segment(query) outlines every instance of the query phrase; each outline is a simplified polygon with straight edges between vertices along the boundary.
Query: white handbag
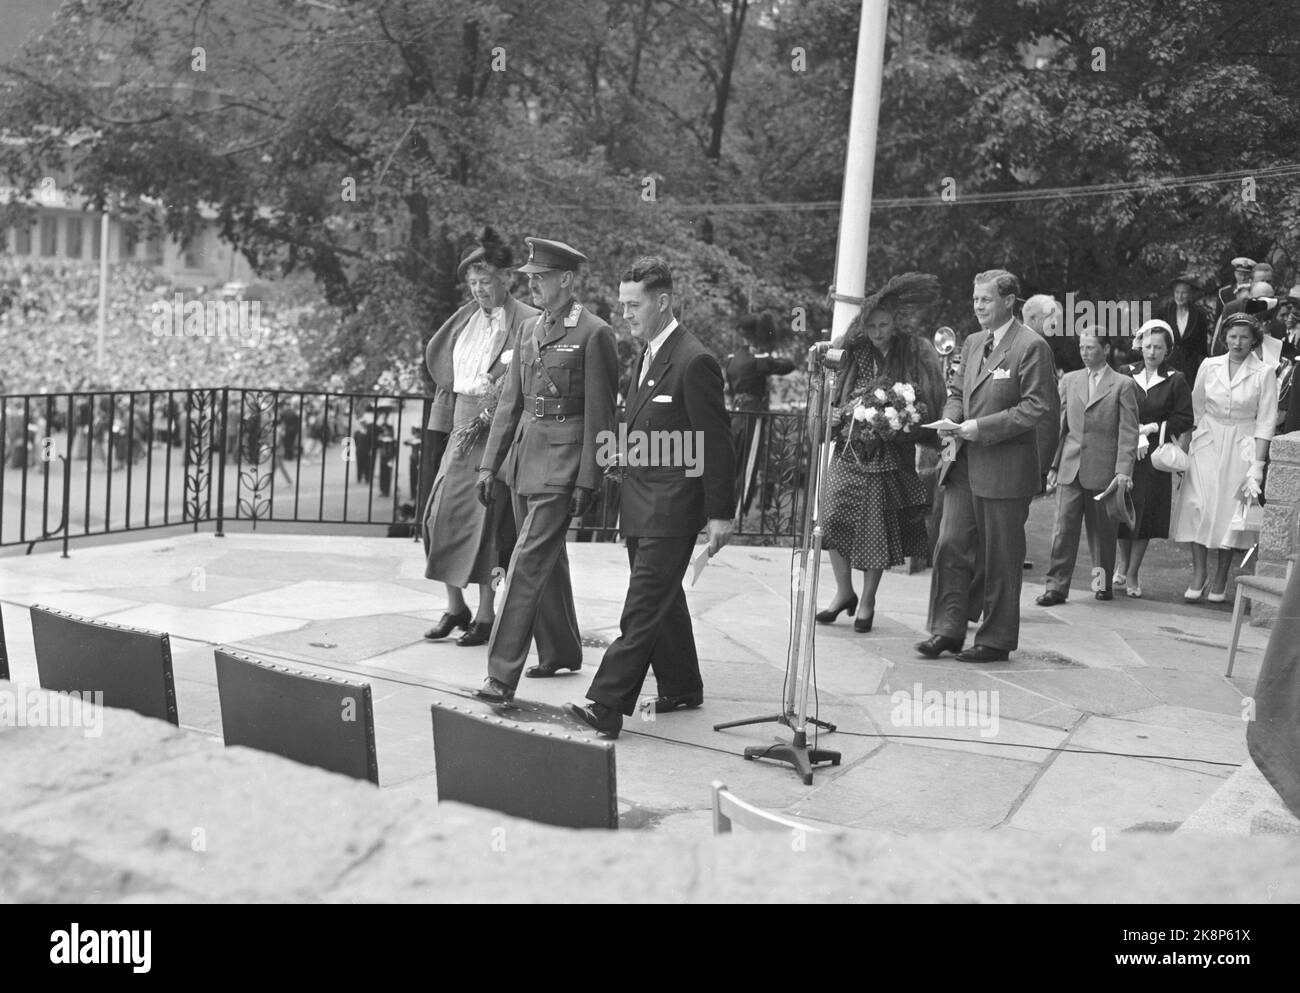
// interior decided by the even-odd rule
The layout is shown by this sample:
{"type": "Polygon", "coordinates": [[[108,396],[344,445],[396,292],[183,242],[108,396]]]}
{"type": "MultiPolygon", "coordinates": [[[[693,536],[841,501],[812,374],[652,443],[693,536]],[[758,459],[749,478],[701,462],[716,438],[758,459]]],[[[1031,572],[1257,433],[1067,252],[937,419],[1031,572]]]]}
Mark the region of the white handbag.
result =
{"type": "Polygon", "coordinates": [[[1182,473],[1186,471],[1190,462],[1187,455],[1176,442],[1164,440],[1167,422],[1162,422],[1160,429],[1160,442],[1158,446],[1149,456],[1152,466],[1159,471],[1174,473],[1182,473]]]}

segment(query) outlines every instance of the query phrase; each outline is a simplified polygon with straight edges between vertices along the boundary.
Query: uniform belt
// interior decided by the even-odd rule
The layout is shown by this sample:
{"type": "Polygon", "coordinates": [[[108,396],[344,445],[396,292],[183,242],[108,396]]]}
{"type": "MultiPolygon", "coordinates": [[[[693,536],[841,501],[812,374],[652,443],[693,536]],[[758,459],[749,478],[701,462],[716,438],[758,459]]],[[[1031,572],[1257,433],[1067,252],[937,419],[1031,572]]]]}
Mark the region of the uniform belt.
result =
{"type": "Polygon", "coordinates": [[[567,397],[555,398],[540,396],[527,398],[525,405],[536,418],[541,418],[585,413],[585,402],[583,397],[567,397]]]}

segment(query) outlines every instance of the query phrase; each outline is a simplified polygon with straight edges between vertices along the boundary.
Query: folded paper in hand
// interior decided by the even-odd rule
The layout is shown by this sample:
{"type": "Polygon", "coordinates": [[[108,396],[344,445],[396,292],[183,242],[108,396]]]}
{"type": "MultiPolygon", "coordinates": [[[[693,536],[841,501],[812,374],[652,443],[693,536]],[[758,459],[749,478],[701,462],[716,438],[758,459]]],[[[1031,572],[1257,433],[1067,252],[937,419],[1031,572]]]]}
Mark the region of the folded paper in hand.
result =
{"type": "Polygon", "coordinates": [[[709,547],[706,543],[693,561],[692,568],[692,573],[691,584],[693,587],[710,560],[709,547]]]}
{"type": "Polygon", "coordinates": [[[923,428],[928,429],[944,431],[955,431],[961,428],[961,424],[953,421],[947,417],[933,422],[922,425],[923,428]]]}

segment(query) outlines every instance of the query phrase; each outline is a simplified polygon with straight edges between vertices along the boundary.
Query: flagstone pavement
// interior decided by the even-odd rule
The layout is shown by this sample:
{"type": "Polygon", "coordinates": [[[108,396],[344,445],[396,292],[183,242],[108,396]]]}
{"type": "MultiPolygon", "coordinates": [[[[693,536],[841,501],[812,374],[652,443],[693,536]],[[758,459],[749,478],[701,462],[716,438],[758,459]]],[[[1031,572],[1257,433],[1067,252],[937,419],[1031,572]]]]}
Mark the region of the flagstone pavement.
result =
{"type": "MultiPolygon", "coordinates": [[[[880,589],[874,631],[856,635],[845,619],[815,628],[816,712],[838,728],[818,741],[843,753],[839,766],[820,766],[808,787],[785,764],[742,760],[743,747],[788,739],[789,731],[772,723],[714,732],[712,724],[780,710],[789,632],[791,550],[731,545],[715,558],[688,594],[707,688],[704,708],[628,722],[616,752],[621,826],[666,835],[708,833],[711,780],[720,779],[749,801],[813,820],[897,834],[982,829],[1097,838],[1114,832],[1171,832],[1185,825],[1241,833],[1243,810],[1269,806],[1279,833],[1290,833],[1294,823],[1248,762],[1244,723],[1268,631],[1246,626],[1234,677],[1224,677],[1228,615],[1200,607],[1124,598],[1107,604],[1083,597],[1051,611],[1033,606],[1036,584],[1025,582],[1021,646],[1008,662],[982,666],[917,657],[912,645],[923,636],[930,574],[888,573],[880,589]],[[1236,798],[1216,814],[1215,793],[1236,798]]],[[[443,589],[425,580],[420,546],[410,541],[352,536],[200,533],[75,549],[68,560],[51,553],[0,558],[0,593],[15,682],[37,684],[27,607],[37,603],[104,620],[170,633],[181,725],[218,738],[222,734],[212,651],[217,643],[303,670],[369,682],[373,689],[381,789],[397,794],[436,796],[428,704],[437,700],[490,709],[464,697],[484,677],[486,649],[426,642],[421,635],[443,611],[443,589]]],[[[628,569],[621,544],[570,544],[577,608],[587,647],[581,673],[521,683],[519,706],[550,714],[563,701],[581,699],[607,642],[615,638],[628,569]]],[[[824,602],[832,580],[825,565],[820,580],[824,602]]]]}

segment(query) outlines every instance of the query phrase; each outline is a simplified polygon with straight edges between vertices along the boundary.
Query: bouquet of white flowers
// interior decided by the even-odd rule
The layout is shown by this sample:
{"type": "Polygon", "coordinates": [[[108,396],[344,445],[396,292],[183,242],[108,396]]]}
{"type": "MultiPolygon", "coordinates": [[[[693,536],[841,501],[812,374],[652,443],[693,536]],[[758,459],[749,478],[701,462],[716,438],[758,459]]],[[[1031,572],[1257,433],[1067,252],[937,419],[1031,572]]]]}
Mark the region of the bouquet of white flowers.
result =
{"type": "Polygon", "coordinates": [[[913,433],[924,421],[927,410],[924,403],[917,400],[915,387],[908,383],[896,382],[889,386],[883,382],[869,385],[852,393],[841,411],[842,435],[855,457],[870,456],[880,443],[913,433]]]}

